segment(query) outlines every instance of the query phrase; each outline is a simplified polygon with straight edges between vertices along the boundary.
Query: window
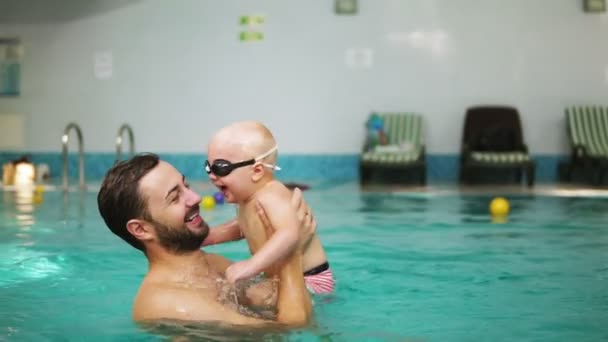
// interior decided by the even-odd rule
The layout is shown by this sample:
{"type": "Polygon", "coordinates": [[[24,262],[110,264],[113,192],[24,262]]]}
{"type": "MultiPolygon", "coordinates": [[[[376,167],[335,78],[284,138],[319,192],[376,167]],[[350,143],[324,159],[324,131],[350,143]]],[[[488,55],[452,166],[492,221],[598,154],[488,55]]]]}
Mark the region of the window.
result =
{"type": "Polygon", "coordinates": [[[0,38],[0,96],[17,96],[20,92],[20,62],[22,54],[22,47],[19,39],[15,38],[0,38]]]}

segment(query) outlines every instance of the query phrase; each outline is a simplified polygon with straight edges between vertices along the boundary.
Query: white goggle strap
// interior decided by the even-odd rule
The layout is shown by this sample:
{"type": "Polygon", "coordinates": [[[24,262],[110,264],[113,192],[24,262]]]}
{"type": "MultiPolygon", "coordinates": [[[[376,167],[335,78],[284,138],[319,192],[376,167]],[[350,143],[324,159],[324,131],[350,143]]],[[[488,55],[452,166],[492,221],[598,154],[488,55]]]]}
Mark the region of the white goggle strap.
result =
{"type": "Polygon", "coordinates": [[[268,168],[271,169],[278,171],[282,169],[279,166],[266,163],[262,163],[263,166],[268,168]]]}
{"type": "MultiPolygon", "coordinates": [[[[278,146],[276,144],[274,147],[269,150],[265,153],[255,158],[255,160],[256,162],[263,159],[268,156],[274,152],[278,149],[278,146]]],[[[279,166],[266,163],[262,163],[263,166],[277,171],[281,170],[281,168],[279,166]]]]}

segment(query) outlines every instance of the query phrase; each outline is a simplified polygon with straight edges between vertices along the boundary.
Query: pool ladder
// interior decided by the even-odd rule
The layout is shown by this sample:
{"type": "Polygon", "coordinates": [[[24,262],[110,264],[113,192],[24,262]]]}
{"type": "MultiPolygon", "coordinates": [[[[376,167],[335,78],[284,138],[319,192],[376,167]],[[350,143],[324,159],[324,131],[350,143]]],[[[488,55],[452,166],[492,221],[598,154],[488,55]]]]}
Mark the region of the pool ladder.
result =
{"type": "Polygon", "coordinates": [[[71,130],[75,130],[77,135],[79,152],[79,187],[82,191],[86,189],[85,181],[84,160],[84,146],[83,141],[82,132],[79,126],[76,123],[72,122],[65,127],[64,132],[62,136],[63,168],[62,175],[62,187],[64,192],[68,192],[68,152],[69,134],[71,130]]]}
{"type": "Polygon", "coordinates": [[[129,150],[130,156],[133,156],[135,148],[134,145],[134,135],[131,126],[125,123],[119,128],[116,139],[116,158],[115,162],[121,161],[122,153],[123,135],[125,131],[128,133],[129,146],[129,150]]]}
{"type": "MultiPolygon", "coordinates": [[[[63,166],[62,175],[62,188],[64,192],[68,192],[69,187],[68,180],[68,151],[69,135],[71,130],[75,130],[77,135],[79,152],[79,188],[82,190],[86,190],[84,164],[84,148],[82,131],[79,125],[71,121],[65,128],[62,137],[63,166]]],[[[126,131],[128,135],[129,145],[129,152],[131,156],[134,154],[135,147],[134,142],[134,136],[132,128],[127,124],[123,124],[118,131],[116,139],[116,163],[121,159],[122,155],[123,134],[126,131]]]]}

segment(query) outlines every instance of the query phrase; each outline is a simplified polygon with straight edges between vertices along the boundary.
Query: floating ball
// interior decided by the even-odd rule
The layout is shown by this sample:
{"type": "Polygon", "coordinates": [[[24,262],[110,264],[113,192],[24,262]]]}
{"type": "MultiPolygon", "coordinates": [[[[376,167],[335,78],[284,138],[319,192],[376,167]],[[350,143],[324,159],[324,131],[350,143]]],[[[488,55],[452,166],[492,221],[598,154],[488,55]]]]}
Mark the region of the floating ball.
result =
{"type": "Polygon", "coordinates": [[[491,202],[489,208],[490,212],[492,216],[506,216],[509,214],[510,206],[508,200],[502,197],[495,197],[491,202]]]}
{"type": "Polygon", "coordinates": [[[212,196],[204,196],[201,201],[200,206],[206,209],[210,209],[214,208],[216,203],[215,200],[212,196]]]}
{"type": "Polygon", "coordinates": [[[214,199],[216,204],[223,204],[224,202],[224,197],[222,192],[215,192],[213,196],[214,199]]]}

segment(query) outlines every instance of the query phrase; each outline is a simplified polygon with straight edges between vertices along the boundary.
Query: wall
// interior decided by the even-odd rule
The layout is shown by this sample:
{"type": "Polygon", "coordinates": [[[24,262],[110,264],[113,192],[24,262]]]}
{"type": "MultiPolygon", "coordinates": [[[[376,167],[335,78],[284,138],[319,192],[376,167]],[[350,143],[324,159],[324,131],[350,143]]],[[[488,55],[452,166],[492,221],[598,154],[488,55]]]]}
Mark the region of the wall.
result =
{"type": "Polygon", "coordinates": [[[357,154],[363,139],[362,125],[371,110],[401,110],[422,112],[425,117],[428,153],[435,155],[457,155],[465,107],[476,104],[510,104],[520,108],[526,139],[534,155],[559,155],[567,152],[563,108],[570,104],[605,103],[608,72],[607,15],[584,14],[579,0],[359,0],[359,15],[335,16],[332,1],[290,1],[276,0],[244,1],[94,1],[87,7],[76,1],[56,1],[51,4],[39,1],[25,0],[1,13],[0,35],[18,35],[25,44],[21,98],[0,98],[0,113],[21,113],[25,119],[25,148],[30,151],[53,152],[60,151],[60,135],[67,122],[77,121],[84,131],[86,151],[112,152],[116,130],[125,121],[135,128],[138,151],[203,153],[206,141],[214,130],[231,121],[254,118],[266,122],[277,136],[282,154],[357,154]],[[264,42],[246,43],[238,42],[238,16],[246,14],[265,14],[266,21],[261,28],[265,35],[264,42]],[[351,47],[373,49],[372,68],[350,68],[345,65],[345,51],[351,47]],[[113,77],[108,80],[96,79],[93,72],[94,54],[110,50],[113,56],[113,77]]]}

